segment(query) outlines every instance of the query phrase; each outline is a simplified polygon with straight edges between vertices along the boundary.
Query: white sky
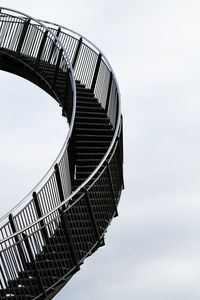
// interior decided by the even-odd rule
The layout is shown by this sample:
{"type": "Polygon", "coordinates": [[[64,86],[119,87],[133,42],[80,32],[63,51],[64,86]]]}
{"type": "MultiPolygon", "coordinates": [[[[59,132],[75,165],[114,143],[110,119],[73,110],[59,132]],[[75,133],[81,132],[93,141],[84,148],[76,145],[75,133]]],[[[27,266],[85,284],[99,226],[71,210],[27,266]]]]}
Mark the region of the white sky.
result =
{"type": "Polygon", "coordinates": [[[55,299],[86,300],[134,299],[139,300],[166,300],[170,299],[183,300],[200,300],[200,249],[199,234],[200,222],[199,218],[200,204],[200,162],[199,158],[200,148],[199,136],[200,120],[200,20],[199,16],[200,6],[199,1],[190,0],[150,0],[126,0],[122,1],[106,0],[48,1],[2,0],[0,5],[20,10],[37,18],[56,22],[78,31],[94,42],[105,53],[117,75],[122,96],[122,106],[124,118],[125,178],[125,188],[119,207],[119,217],[114,220],[106,236],[106,246],[100,249],[91,257],[87,259],[81,269],[55,299]]]}

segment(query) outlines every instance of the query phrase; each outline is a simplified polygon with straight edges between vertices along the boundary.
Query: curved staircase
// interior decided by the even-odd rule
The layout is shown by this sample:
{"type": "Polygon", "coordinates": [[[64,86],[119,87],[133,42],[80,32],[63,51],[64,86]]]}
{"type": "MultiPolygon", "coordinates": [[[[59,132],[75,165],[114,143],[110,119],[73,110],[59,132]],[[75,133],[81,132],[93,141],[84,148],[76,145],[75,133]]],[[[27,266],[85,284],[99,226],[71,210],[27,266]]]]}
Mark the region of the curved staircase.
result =
{"type": "Polygon", "coordinates": [[[19,75],[34,83],[43,89],[58,102],[62,109],[62,113],[69,123],[69,131],[64,146],[53,165],[45,176],[31,192],[7,214],[0,219],[0,299],[51,299],[68,281],[80,268],[85,259],[100,247],[104,245],[104,236],[108,226],[117,213],[117,208],[123,186],[123,152],[122,119],[120,105],[120,95],[118,85],[113,71],[109,63],[101,51],[92,43],[78,34],[66,28],[56,24],[37,20],[20,12],[0,7],[0,69],[19,75]]]}

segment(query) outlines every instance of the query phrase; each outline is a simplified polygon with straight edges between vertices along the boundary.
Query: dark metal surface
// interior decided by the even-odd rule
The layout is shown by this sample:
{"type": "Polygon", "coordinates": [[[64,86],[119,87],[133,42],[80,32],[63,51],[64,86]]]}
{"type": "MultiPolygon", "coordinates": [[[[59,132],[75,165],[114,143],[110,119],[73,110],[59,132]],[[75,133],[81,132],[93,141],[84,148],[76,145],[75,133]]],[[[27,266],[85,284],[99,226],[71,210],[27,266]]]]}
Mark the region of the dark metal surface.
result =
{"type": "Polygon", "coordinates": [[[50,23],[48,27],[24,14],[2,8],[0,12],[0,51],[1,55],[0,68],[19,75],[30,80],[48,92],[63,107],[63,113],[68,119],[70,123],[70,131],[66,142],[57,160],[43,180],[39,184],[22,202],[9,213],[9,218],[5,217],[1,219],[0,236],[0,299],[51,299],[79,268],[85,259],[104,244],[104,235],[113,217],[117,215],[117,208],[123,186],[123,156],[122,121],[120,109],[120,96],[117,83],[112,71],[104,56],[85,40],[72,35],[61,27],[50,23]],[[31,69],[33,75],[29,75],[31,69]]]}

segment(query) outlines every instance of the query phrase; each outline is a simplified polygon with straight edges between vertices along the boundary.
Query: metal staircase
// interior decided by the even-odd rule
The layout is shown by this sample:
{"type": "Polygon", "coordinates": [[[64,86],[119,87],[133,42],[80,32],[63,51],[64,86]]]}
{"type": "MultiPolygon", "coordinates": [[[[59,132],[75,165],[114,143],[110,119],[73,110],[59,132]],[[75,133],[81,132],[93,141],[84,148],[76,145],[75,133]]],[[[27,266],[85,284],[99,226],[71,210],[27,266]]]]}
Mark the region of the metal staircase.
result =
{"type": "Polygon", "coordinates": [[[19,12],[4,8],[0,8],[0,69],[19,75],[31,81],[43,89],[58,102],[62,109],[63,116],[67,118],[69,123],[69,132],[64,145],[56,160],[45,176],[31,192],[7,214],[0,219],[0,299],[51,299],[68,281],[80,268],[85,259],[100,247],[104,245],[104,236],[108,226],[114,217],[118,215],[117,208],[123,186],[123,152],[122,119],[120,107],[120,95],[118,85],[113,70],[103,54],[96,46],[80,35],[59,25],[39,21],[19,12]]]}

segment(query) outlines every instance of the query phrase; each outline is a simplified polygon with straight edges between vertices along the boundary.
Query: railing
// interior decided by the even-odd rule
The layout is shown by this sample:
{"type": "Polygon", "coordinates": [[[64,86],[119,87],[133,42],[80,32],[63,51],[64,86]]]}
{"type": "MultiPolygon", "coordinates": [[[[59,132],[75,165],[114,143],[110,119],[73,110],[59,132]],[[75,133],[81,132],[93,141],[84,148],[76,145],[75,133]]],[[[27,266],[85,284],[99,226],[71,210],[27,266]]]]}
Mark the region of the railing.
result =
{"type": "MultiPolygon", "coordinates": [[[[16,53],[16,54],[31,58],[36,60],[35,72],[36,72],[40,64],[49,63],[55,66],[55,71],[53,81],[55,85],[57,79],[58,71],[67,72],[70,74],[69,79],[73,94],[73,99],[71,99],[71,104],[72,108],[70,127],[66,140],[57,158],[47,173],[35,188],[18,204],[8,213],[4,217],[0,219],[1,223],[5,221],[9,214],[15,212],[16,215],[25,214],[27,209],[27,214],[29,217],[29,205],[31,208],[32,196],[32,192],[39,192],[40,189],[44,190],[43,185],[52,186],[52,191],[46,195],[51,199],[50,195],[55,193],[55,192],[51,183],[54,179],[55,175],[54,165],[58,164],[61,169],[66,171],[66,175],[64,179],[62,176],[64,191],[65,189],[64,197],[69,196],[71,189],[69,177],[69,169],[67,148],[72,131],[75,114],[76,90],[72,67],[65,49],[61,43],[57,40],[57,36],[46,27],[39,22],[25,15],[21,16],[12,16],[2,10],[0,17],[0,49],[8,50],[10,55],[16,53]],[[22,210],[22,212],[18,212],[20,208],[23,204],[27,205],[22,210]],[[68,181],[67,185],[63,182],[67,180],[68,181]]],[[[28,225],[31,221],[35,220],[33,216],[29,219],[21,221],[18,229],[22,228],[21,226],[28,225]]],[[[64,107],[65,103],[61,103],[58,96],[55,95],[57,101],[64,107]]],[[[0,231],[0,239],[5,234],[3,228],[0,231]]],[[[49,210],[49,211],[58,204],[55,200],[53,205],[49,210]]],[[[35,213],[35,218],[38,216],[35,213]]]]}
{"type": "Polygon", "coordinates": [[[24,200],[9,213],[9,218],[6,222],[7,215],[0,220],[4,223],[0,229],[0,285],[2,290],[8,287],[10,281],[18,278],[19,274],[25,270],[31,265],[39,282],[36,286],[38,296],[33,299],[37,299],[64,278],[73,273],[84,259],[97,247],[113,217],[117,214],[117,207],[123,185],[123,178],[122,165],[123,161],[122,130],[122,123],[120,105],[120,94],[117,82],[113,71],[105,57],[91,42],[75,33],[59,25],[40,22],[23,14],[13,11],[14,16],[9,15],[10,11],[2,7],[0,17],[0,47],[24,56],[36,59],[37,63],[36,68],[40,64],[48,63],[55,66],[55,84],[58,71],[68,72],[73,93],[73,108],[69,134],[62,150],[53,166],[39,184],[24,200]],[[72,133],[75,110],[75,99],[76,95],[74,77],[92,91],[105,110],[114,130],[113,138],[103,159],[89,177],[72,193],[68,153],[68,142],[72,133]],[[48,262],[42,258],[41,253],[46,244],[51,240],[51,246],[54,251],[51,255],[55,256],[53,276],[59,279],[52,284],[42,281],[35,265],[35,259],[40,257],[48,269],[48,262]],[[61,223],[70,245],[69,250],[72,260],[63,272],[62,265],[62,259],[56,259],[57,246],[54,242],[53,237],[61,223]],[[83,221],[88,223],[89,230],[83,227],[84,241],[80,236],[80,240],[73,240],[68,231],[68,224],[75,231],[79,230],[83,221]],[[73,212],[80,206],[85,207],[79,220],[73,219],[73,212]],[[104,196],[102,201],[102,192],[104,196]]]}

